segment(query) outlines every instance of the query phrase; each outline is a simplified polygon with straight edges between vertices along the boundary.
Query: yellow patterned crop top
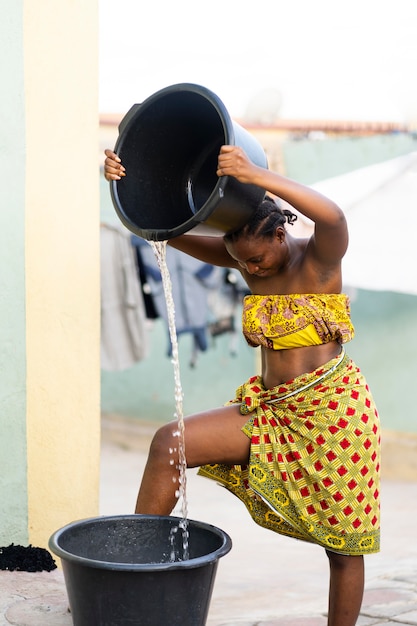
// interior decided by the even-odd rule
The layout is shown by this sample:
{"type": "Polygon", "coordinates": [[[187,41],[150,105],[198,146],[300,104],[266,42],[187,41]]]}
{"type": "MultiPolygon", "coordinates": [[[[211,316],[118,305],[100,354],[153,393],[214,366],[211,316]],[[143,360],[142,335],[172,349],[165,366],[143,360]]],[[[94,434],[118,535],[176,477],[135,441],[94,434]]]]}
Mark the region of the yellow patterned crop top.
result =
{"type": "Polygon", "coordinates": [[[249,295],[244,298],[242,317],[242,325],[244,337],[249,345],[255,347],[259,345],[276,350],[323,344],[333,341],[337,341],[342,344],[351,340],[354,335],[354,328],[350,319],[350,302],[348,296],[344,294],[289,294],[287,295],[249,295]]]}

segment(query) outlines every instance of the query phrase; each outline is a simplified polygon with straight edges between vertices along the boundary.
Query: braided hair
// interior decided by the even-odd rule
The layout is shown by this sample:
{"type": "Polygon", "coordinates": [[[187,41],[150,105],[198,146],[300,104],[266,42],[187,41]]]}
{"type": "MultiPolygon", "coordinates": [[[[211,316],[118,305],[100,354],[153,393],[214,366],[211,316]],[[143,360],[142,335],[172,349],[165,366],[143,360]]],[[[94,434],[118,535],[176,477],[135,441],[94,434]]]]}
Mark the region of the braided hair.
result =
{"type": "Polygon", "coordinates": [[[275,235],[277,226],[284,226],[286,222],[291,225],[296,221],[297,216],[288,209],[282,209],[271,196],[266,196],[254,212],[247,223],[235,231],[228,233],[224,236],[224,240],[230,242],[235,242],[243,236],[271,238],[275,235]]]}

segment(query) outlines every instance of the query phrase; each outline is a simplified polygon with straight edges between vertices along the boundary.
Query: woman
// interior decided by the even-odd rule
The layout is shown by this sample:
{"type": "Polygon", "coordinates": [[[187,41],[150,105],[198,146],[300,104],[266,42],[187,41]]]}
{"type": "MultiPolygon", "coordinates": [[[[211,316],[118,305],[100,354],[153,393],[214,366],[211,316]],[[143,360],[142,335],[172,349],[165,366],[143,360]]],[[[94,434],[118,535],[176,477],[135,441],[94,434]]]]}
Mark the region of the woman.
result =
{"type": "MultiPolygon", "coordinates": [[[[318,544],[326,550],[330,566],[328,626],[354,626],[358,617],[363,596],[364,576],[363,555],[379,551],[379,425],[377,411],[365,380],[356,365],[344,352],[343,345],[353,337],[348,298],[342,294],[341,262],[348,245],[347,224],[342,210],[330,200],[311,189],[252,163],[240,147],[222,146],[218,159],[217,176],[234,176],[239,182],[254,184],[286,202],[315,223],[311,238],[295,238],[286,228],[297,218],[290,210],[281,210],[272,198],[266,197],[248,223],[238,231],[222,238],[186,235],[170,240],[169,244],[208,263],[240,270],[252,294],[245,298],[243,309],[243,332],[250,345],[262,347],[262,373],[239,387],[235,400],[226,406],[188,417],[185,421],[185,452],[188,467],[200,467],[200,473],[222,483],[243,501],[256,522],[279,533],[318,544]]],[[[136,513],[169,515],[176,503],[174,481],[179,473],[169,461],[173,434],[178,429],[175,423],[162,426],[153,439],[137,500],[136,513]]],[[[106,180],[120,180],[126,172],[118,157],[107,149],[105,167],[106,180]]]]}

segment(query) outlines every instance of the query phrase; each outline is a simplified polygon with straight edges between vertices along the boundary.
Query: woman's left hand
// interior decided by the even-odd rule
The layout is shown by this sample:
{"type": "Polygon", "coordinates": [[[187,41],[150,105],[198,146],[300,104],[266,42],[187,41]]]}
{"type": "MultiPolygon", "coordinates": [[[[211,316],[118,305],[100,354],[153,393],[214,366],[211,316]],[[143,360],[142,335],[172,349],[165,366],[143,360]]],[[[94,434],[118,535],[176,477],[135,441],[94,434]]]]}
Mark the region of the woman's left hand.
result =
{"type": "Polygon", "coordinates": [[[218,163],[217,176],[232,176],[242,183],[251,183],[254,176],[254,171],[258,168],[249,159],[243,149],[237,146],[225,145],[221,147],[218,159],[218,163]]]}

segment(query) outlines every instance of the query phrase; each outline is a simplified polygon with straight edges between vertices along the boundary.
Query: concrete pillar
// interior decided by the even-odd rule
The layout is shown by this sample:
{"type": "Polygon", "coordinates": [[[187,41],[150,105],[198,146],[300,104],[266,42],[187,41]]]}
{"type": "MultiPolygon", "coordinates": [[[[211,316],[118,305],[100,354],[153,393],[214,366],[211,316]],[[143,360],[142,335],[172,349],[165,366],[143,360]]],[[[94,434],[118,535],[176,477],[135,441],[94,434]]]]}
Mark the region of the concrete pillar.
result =
{"type": "Polygon", "coordinates": [[[97,149],[98,143],[98,3],[78,0],[17,0],[4,6],[0,23],[0,42],[3,83],[0,155],[2,178],[0,222],[0,374],[0,546],[13,542],[46,547],[50,533],[71,520],[97,514],[99,493],[100,385],[99,205],[97,149]]]}

